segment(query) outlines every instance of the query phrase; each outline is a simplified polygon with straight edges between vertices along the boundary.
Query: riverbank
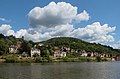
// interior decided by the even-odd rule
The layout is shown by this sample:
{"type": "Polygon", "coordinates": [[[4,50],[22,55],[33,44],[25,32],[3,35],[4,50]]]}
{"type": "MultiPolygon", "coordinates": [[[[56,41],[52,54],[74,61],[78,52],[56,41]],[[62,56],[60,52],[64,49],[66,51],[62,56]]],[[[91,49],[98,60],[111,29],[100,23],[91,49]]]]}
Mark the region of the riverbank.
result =
{"type": "Polygon", "coordinates": [[[111,61],[115,61],[111,59],[113,58],[103,58],[99,56],[95,57],[77,57],[73,58],[65,57],[60,58],[46,57],[18,57],[14,55],[11,55],[7,56],[1,56],[0,59],[0,63],[40,63],[47,62],[45,63],[54,62],[100,62],[111,61]]]}

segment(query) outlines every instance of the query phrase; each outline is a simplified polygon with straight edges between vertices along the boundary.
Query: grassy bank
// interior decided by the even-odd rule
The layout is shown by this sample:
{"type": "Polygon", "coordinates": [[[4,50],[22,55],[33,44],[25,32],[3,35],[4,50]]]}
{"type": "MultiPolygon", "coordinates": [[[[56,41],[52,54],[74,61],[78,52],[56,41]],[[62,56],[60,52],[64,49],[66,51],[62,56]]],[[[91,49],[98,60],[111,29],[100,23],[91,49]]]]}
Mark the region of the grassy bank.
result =
{"type": "Polygon", "coordinates": [[[71,58],[67,57],[59,58],[45,57],[31,57],[33,58],[29,57],[22,57],[20,58],[16,55],[5,55],[7,56],[2,56],[0,59],[1,61],[0,62],[5,63],[36,63],[51,62],[98,62],[107,61],[111,61],[111,58],[102,58],[98,56],[96,57],[79,57],[71,58]]]}

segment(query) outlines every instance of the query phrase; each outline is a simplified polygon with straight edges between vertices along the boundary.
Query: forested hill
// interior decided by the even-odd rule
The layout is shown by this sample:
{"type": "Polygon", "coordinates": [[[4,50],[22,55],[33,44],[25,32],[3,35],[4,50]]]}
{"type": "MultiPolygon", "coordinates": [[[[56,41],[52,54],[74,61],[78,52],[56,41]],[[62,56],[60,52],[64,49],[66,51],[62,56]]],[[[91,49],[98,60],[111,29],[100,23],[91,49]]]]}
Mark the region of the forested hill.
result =
{"type": "Polygon", "coordinates": [[[31,49],[33,42],[31,41],[25,41],[24,39],[20,38],[15,38],[15,37],[11,35],[12,36],[5,36],[1,34],[0,35],[0,55],[7,54],[9,54],[9,50],[8,52],[10,46],[12,45],[16,45],[17,42],[21,42],[22,44],[21,48],[19,49],[21,52],[26,51],[27,52],[31,49]]]}
{"type": "Polygon", "coordinates": [[[56,37],[58,38],[53,38],[46,41],[41,42],[46,45],[48,45],[52,47],[56,46],[59,47],[63,47],[63,46],[72,48],[73,49],[81,50],[85,50],[89,52],[98,52],[111,53],[115,53],[113,54],[118,53],[120,53],[120,50],[118,49],[113,49],[112,47],[99,44],[93,43],[89,43],[76,38],[68,37],[56,37]]]}
{"type": "MultiPolygon", "coordinates": [[[[120,53],[120,50],[118,49],[114,49],[111,47],[99,44],[93,43],[89,43],[76,38],[66,37],[56,37],[58,38],[53,38],[46,41],[41,42],[37,42],[39,43],[37,44],[42,43],[46,46],[47,45],[51,48],[56,47],[60,47],[58,48],[65,47],[70,47],[71,49],[80,50],[85,50],[89,52],[98,52],[111,53],[115,53],[113,54],[118,53],[120,53]]],[[[35,43],[31,41],[25,41],[24,39],[20,38],[16,38],[13,36],[5,36],[1,34],[0,35],[0,55],[3,55],[4,53],[8,53],[8,50],[11,45],[15,45],[19,40],[22,44],[21,48],[19,49],[22,54],[23,51],[28,52],[29,52],[34,45],[38,43],[35,43]]]]}

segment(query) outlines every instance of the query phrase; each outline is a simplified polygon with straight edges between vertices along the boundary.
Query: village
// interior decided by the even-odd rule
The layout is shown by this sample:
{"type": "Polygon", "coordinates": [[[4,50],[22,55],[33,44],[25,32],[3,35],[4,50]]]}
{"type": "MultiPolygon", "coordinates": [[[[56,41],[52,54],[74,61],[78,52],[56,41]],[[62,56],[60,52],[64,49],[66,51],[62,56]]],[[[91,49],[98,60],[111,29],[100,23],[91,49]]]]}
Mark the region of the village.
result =
{"type": "MultiPolygon", "coordinates": [[[[112,54],[108,54],[104,52],[105,53],[99,52],[88,52],[84,50],[78,50],[72,49],[68,47],[64,47],[58,48],[60,47],[55,46],[53,52],[52,50],[52,55],[50,54],[48,54],[51,59],[55,61],[61,58],[67,58],[65,57],[77,59],[75,58],[78,57],[80,58],[81,57],[85,59],[86,58],[87,59],[88,58],[94,60],[95,60],[96,57],[100,57],[102,59],[106,59],[106,61],[114,61],[119,60],[119,55],[112,54]],[[76,57],[73,55],[78,55],[76,57]]],[[[41,43],[34,45],[31,49],[29,55],[28,52],[21,52],[23,53],[19,54],[20,51],[17,49],[21,48],[21,45],[22,43],[18,41],[15,45],[11,45],[9,48],[9,54],[17,54],[17,58],[22,59],[33,59],[37,57],[41,57],[41,56],[42,51],[36,47],[39,46],[39,48],[45,45],[41,43]]]]}

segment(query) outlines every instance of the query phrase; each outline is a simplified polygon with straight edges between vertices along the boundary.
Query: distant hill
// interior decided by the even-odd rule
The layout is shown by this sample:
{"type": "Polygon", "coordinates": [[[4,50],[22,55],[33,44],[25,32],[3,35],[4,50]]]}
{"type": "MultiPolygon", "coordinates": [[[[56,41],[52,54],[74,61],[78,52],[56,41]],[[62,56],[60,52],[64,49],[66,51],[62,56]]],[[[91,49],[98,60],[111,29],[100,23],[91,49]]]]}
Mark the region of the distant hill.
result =
{"type": "Polygon", "coordinates": [[[79,39],[70,37],[55,37],[57,38],[53,38],[46,41],[40,42],[46,45],[48,45],[52,47],[56,47],[54,46],[60,47],[64,47],[62,46],[73,48],[71,49],[81,50],[85,50],[89,52],[99,52],[103,53],[101,52],[108,53],[112,53],[113,54],[120,53],[120,50],[116,49],[113,49],[112,47],[104,45],[93,43],[89,43],[79,39]]]}

